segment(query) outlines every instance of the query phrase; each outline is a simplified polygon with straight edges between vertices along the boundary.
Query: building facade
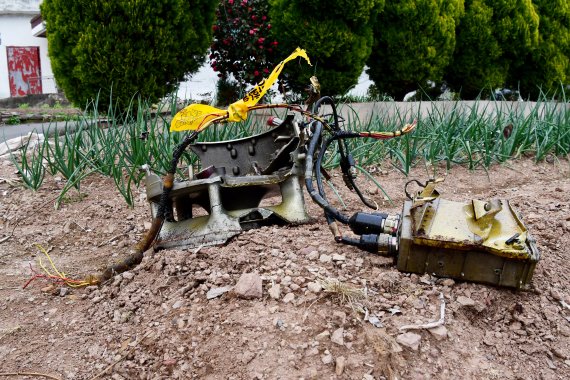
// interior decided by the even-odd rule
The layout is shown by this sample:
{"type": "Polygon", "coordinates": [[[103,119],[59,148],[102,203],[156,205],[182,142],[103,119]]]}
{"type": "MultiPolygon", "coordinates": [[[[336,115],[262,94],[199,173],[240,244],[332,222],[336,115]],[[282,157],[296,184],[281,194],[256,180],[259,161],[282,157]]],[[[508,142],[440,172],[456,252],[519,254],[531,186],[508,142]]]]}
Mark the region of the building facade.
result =
{"type": "Polygon", "coordinates": [[[56,93],[57,89],[48,55],[47,40],[45,36],[45,26],[39,16],[39,6],[42,0],[0,0],[0,98],[15,97],[31,94],[56,93]]]}

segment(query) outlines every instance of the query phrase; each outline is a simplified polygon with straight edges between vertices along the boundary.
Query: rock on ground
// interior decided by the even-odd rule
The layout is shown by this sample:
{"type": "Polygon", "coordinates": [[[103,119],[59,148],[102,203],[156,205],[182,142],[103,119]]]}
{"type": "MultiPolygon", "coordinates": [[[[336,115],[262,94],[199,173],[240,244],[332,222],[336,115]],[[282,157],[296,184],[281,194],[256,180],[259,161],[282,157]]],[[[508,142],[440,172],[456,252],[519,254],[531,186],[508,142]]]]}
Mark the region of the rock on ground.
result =
{"type": "Polygon", "coordinates": [[[256,273],[243,273],[239,279],[233,290],[234,294],[240,298],[247,299],[254,299],[262,297],[262,280],[260,276],[256,273]]]}

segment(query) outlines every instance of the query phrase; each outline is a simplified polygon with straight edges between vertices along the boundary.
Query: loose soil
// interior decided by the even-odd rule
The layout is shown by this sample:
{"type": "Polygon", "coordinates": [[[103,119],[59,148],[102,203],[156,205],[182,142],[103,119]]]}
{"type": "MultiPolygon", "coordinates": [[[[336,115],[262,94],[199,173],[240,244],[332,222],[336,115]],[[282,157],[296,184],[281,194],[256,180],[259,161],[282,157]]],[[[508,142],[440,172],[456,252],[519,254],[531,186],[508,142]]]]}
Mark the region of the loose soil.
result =
{"type": "MultiPolygon", "coordinates": [[[[48,250],[56,266],[70,277],[79,278],[96,271],[117,258],[138,241],[148,227],[150,215],[143,188],[138,190],[135,208],[128,209],[110,179],[93,176],[81,185],[86,197],[71,197],[56,211],[52,204],[63,184],[60,178],[47,177],[44,186],[35,193],[4,181],[15,178],[13,165],[0,161],[0,238],[14,234],[0,245],[0,373],[36,372],[64,379],[301,379],[570,379],[570,309],[563,304],[570,304],[570,165],[566,159],[536,165],[529,159],[520,159],[484,172],[453,168],[439,189],[445,198],[455,200],[509,198],[536,239],[541,255],[530,291],[521,291],[397,272],[388,259],[334,243],[320,210],[308,200],[311,223],[299,226],[269,227],[248,231],[223,246],[189,250],[174,249],[147,253],[141,265],[101,286],[75,289],[57,287],[39,278],[22,290],[42,256],[36,243],[48,250]],[[316,288],[313,283],[332,277],[353,288],[367,288],[367,309],[378,316],[383,328],[364,321],[356,306],[316,288]],[[208,301],[205,294],[212,288],[235,285],[242,273],[257,272],[263,279],[263,297],[247,301],[228,293],[208,301]],[[440,292],[446,297],[445,329],[415,331],[421,337],[418,350],[396,343],[402,325],[428,322],[439,318],[440,292]],[[268,291],[273,284],[281,284],[281,298],[274,300],[268,291]]],[[[369,184],[363,186],[384,211],[398,212],[404,199],[403,185],[408,179],[387,166],[374,173],[397,206],[393,206],[369,184]]],[[[363,209],[352,192],[339,190],[350,210],[363,209]]],[[[410,178],[426,179],[426,172],[417,168],[410,178]]],[[[39,378],[34,376],[5,375],[14,378],[39,378]]],[[[333,180],[342,189],[340,175],[333,180]]]]}

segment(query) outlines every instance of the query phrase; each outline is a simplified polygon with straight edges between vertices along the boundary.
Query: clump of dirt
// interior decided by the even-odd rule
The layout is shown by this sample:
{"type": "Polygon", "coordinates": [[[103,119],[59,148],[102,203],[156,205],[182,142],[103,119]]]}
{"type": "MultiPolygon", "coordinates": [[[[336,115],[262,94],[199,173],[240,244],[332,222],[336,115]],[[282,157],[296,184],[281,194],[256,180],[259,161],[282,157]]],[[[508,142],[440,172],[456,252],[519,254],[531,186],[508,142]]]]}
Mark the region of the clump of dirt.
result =
{"type": "MultiPolygon", "coordinates": [[[[391,260],[334,243],[320,210],[307,200],[313,223],[299,226],[265,227],[242,234],[223,246],[189,250],[148,251],[140,265],[100,287],[74,289],[57,287],[38,279],[22,290],[41,254],[34,244],[41,244],[49,253],[57,267],[73,278],[85,276],[119,257],[142,236],[151,217],[142,188],[133,209],[126,208],[109,178],[93,177],[81,185],[86,197],[71,198],[57,211],[52,204],[63,184],[60,178],[48,178],[44,187],[35,193],[1,180],[15,178],[13,166],[0,161],[0,238],[14,234],[0,245],[0,372],[38,372],[66,379],[110,378],[115,379],[326,379],[570,379],[570,309],[568,258],[570,242],[570,167],[567,160],[536,164],[527,158],[492,168],[489,173],[453,168],[439,190],[445,198],[454,200],[506,198],[520,211],[543,256],[535,271],[532,291],[520,291],[397,272],[391,260]],[[246,301],[229,292],[208,300],[207,293],[213,289],[235,285],[243,273],[257,273],[263,280],[263,297],[246,301]],[[328,294],[322,287],[325,279],[335,279],[349,288],[366,291],[365,307],[379,318],[378,328],[365,321],[359,306],[328,294]],[[446,297],[446,318],[443,328],[415,331],[404,338],[398,327],[439,319],[439,293],[446,297]]],[[[368,194],[385,210],[397,213],[404,198],[403,185],[408,179],[396,171],[381,167],[377,177],[397,206],[392,206],[370,183],[368,194]]],[[[341,186],[341,177],[333,178],[348,209],[362,209],[356,197],[341,186]]],[[[426,179],[426,173],[418,169],[410,177],[426,179]]]]}

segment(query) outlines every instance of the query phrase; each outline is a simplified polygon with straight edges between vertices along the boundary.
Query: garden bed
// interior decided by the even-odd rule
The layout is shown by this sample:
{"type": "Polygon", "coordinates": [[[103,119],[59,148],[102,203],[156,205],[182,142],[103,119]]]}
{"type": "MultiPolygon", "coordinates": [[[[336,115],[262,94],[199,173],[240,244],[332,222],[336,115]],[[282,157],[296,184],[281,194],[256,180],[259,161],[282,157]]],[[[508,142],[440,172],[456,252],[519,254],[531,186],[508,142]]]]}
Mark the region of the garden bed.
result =
{"type": "MultiPolygon", "coordinates": [[[[82,181],[82,197],[70,190],[57,211],[52,205],[65,184],[60,176],[47,175],[42,186],[36,193],[15,184],[14,166],[8,161],[0,162],[0,268],[0,373],[36,372],[67,379],[90,379],[106,370],[100,378],[125,379],[199,378],[204,379],[383,379],[570,379],[570,309],[570,278],[568,262],[570,241],[570,164],[565,158],[536,164],[528,157],[474,171],[455,166],[448,172],[440,193],[453,200],[508,198],[521,213],[542,254],[535,273],[532,290],[526,292],[401,273],[394,269],[391,260],[334,243],[320,210],[308,200],[312,224],[286,227],[266,227],[244,233],[224,246],[196,250],[168,250],[146,254],[142,264],[98,288],[68,289],[38,279],[22,290],[42,254],[36,244],[46,248],[58,269],[77,279],[100,269],[138,241],[151,221],[143,187],[134,191],[134,208],[128,208],[111,179],[95,175],[82,181]],[[382,327],[373,327],[351,305],[313,285],[325,279],[335,279],[354,289],[368,289],[367,307],[379,317],[382,327]],[[242,273],[255,272],[263,278],[263,293],[260,299],[245,300],[226,294],[208,301],[206,295],[211,289],[236,284],[242,273]],[[439,293],[444,294],[446,306],[444,330],[415,332],[420,336],[418,349],[395,343],[402,325],[428,322],[439,317],[439,293]],[[280,284],[281,295],[276,300],[268,293],[273,284],[280,284]]],[[[383,210],[398,212],[404,199],[403,184],[409,179],[388,164],[368,167],[395,203],[393,207],[371,182],[363,187],[383,210]]],[[[332,178],[349,209],[361,209],[358,199],[342,187],[340,175],[332,178]]],[[[427,179],[425,168],[411,168],[410,178],[427,179]]],[[[427,169],[445,175],[444,163],[427,169]]]]}

